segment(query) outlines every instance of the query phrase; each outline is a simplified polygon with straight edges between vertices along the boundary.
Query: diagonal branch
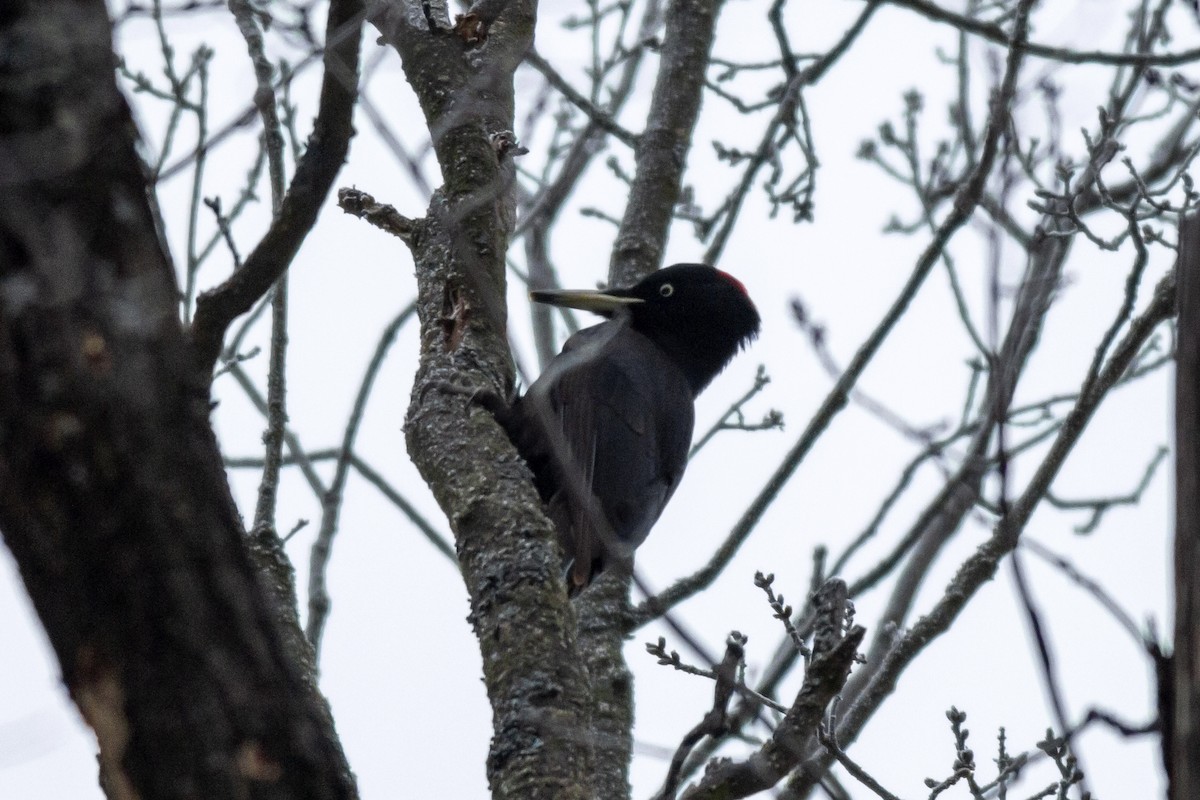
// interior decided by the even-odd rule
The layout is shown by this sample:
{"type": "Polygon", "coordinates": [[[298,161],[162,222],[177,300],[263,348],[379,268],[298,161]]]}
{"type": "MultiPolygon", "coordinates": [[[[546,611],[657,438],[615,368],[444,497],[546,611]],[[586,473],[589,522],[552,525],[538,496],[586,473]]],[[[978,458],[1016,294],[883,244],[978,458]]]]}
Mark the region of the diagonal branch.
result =
{"type": "MultiPolygon", "coordinates": [[[[1116,66],[1178,66],[1200,60],[1200,47],[1175,53],[1149,54],[1077,50],[1072,48],[1063,48],[1028,42],[1023,45],[1030,55],[1055,61],[1074,64],[1100,64],[1116,66]]],[[[1018,40],[1018,36],[1009,34],[999,25],[956,13],[927,0],[868,0],[873,4],[885,3],[914,11],[933,21],[949,24],[959,30],[976,35],[1000,45],[1011,46],[1018,40]]]]}
{"type": "Polygon", "coordinates": [[[592,124],[613,136],[623,143],[631,147],[636,147],[639,141],[638,136],[621,126],[610,113],[597,107],[579,92],[540,55],[532,50],[526,55],[525,62],[539,72],[547,81],[552,86],[584,113],[592,124]]]}
{"type": "Polygon", "coordinates": [[[767,742],[747,759],[739,762],[717,761],[711,765],[700,782],[684,793],[683,800],[711,800],[746,797],[772,787],[797,765],[805,755],[805,745],[816,733],[829,704],[845,684],[866,630],[858,625],[845,630],[846,584],[834,578],[820,589],[816,601],[819,606],[819,631],[814,641],[814,652],[802,685],[792,705],[767,742]]]}
{"type": "Polygon", "coordinates": [[[197,371],[207,382],[220,353],[225,333],[233,320],[250,309],[270,288],[289,266],[316,220],[319,211],[346,157],[353,132],[352,118],[357,92],[357,80],[363,12],[362,0],[331,0],[327,21],[327,41],[319,109],[307,149],[297,165],[295,174],[279,210],[267,232],[240,269],[218,287],[200,296],[191,330],[192,357],[197,371]]]}
{"type": "Polygon", "coordinates": [[[956,197],[951,213],[938,227],[906,283],[884,317],[858,351],[801,435],[709,562],[694,574],[682,579],[655,597],[647,600],[634,610],[632,618],[635,627],[639,627],[711,584],[734,556],[832,421],[846,406],[852,389],[900,318],[905,314],[926,278],[937,264],[953,236],[967,221],[980,201],[986,181],[997,155],[1001,136],[1008,124],[1008,110],[1016,90],[1016,70],[1014,65],[992,102],[991,116],[979,162],[956,197]]]}
{"type": "Polygon", "coordinates": [[[320,528],[311,549],[309,577],[309,611],[306,627],[306,635],[315,652],[319,654],[325,624],[328,618],[331,602],[326,583],[326,572],[336,534],[355,442],[375,381],[385,358],[400,330],[415,312],[417,306],[414,302],[409,304],[385,327],[359,386],[352,409],[345,428],[335,467],[334,475],[329,488],[322,498],[322,516],[320,528]]]}
{"type": "MultiPolygon", "coordinates": [[[[1118,383],[1158,325],[1173,315],[1175,300],[1175,275],[1172,271],[1159,284],[1147,309],[1130,323],[1129,330],[1115,349],[1090,390],[1080,394],[1050,447],[1049,452],[1006,516],[996,526],[990,539],[963,563],[936,605],[897,640],[880,661],[869,665],[861,690],[853,693],[849,708],[837,725],[838,741],[852,741],[878,707],[894,690],[898,678],[915,658],[932,642],[946,632],[979,589],[993,578],[1001,562],[1018,544],[1020,535],[1033,512],[1109,390],[1118,383]]],[[[789,785],[788,797],[805,797],[827,762],[828,755],[817,755],[789,785]]]]}

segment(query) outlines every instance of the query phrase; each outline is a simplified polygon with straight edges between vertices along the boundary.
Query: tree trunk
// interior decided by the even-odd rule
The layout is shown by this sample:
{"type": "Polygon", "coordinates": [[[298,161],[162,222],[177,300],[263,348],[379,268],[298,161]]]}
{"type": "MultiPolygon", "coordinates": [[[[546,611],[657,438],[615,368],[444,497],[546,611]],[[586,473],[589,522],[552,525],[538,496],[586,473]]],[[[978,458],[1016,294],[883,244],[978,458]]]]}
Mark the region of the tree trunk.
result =
{"type": "Polygon", "coordinates": [[[1176,519],[1175,542],[1175,631],[1171,674],[1162,688],[1165,692],[1163,731],[1171,800],[1192,800],[1200,795],[1200,614],[1200,215],[1193,214],[1181,221],[1178,265],[1178,327],[1176,389],[1176,519]]]}
{"type": "Polygon", "coordinates": [[[209,420],[208,381],[198,378],[179,318],[175,276],[157,234],[131,116],[115,82],[110,26],[104,2],[45,1],[10,4],[0,18],[0,51],[7,53],[0,89],[0,414],[0,526],[59,661],[68,690],[100,741],[101,780],[109,798],[353,798],[356,790],[330,724],[298,667],[285,654],[278,618],[247,553],[245,533],[231,497],[209,420]]]}

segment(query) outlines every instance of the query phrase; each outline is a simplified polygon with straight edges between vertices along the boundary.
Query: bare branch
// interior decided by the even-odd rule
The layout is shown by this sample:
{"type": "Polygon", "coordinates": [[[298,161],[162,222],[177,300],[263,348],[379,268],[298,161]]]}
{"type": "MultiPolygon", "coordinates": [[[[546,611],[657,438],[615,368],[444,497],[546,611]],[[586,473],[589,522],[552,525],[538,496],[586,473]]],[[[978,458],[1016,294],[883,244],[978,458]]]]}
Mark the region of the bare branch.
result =
{"type": "Polygon", "coordinates": [[[738,675],[744,664],[744,648],[746,637],[735,631],[727,638],[725,655],[714,671],[713,676],[716,683],[712,707],[702,720],[685,735],[672,758],[669,769],[662,788],[656,796],[656,800],[673,800],[678,789],[682,767],[689,753],[703,737],[719,735],[725,731],[728,704],[739,682],[738,675]]]}
{"type": "Polygon", "coordinates": [[[578,107],[596,127],[610,134],[631,148],[637,148],[640,138],[624,128],[615,121],[612,116],[599,108],[576,90],[541,56],[535,50],[526,55],[526,62],[544,76],[548,82],[574,105],[578,107]]]}
{"type": "Polygon", "coordinates": [[[247,258],[242,268],[222,284],[199,298],[191,332],[191,344],[197,369],[202,376],[210,376],[221,350],[224,335],[234,319],[249,310],[287,268],[316,219],[319,210],[346,156],[353,131],[351,120],[357,92],[357,79],[363,11],[361,0],[331,0],[326,27],[327,35],[320,105],[308,148],[298,164],[289,189],[268,231],[247,258]]]}
{"type": "MultiPolygon", "coordinates": [[[[1200,47],[1176,53],[1155,54],[1137,54],[1095,51],[1087,51],[1055,47],[1030,42],[1023,45],[1030,55],[1060,62],[1075,64],[1093,64],[1141,66],[1177,66],[1200,60],[1200,47]]],[[[868,0],[873,3],[884,3],[915,11],[932,20],[949,24],[962,31],[977,35],[994,43],[1009,47],[1019,40],[1015,34],[1011,35],[998,25],[955,13],[926,0],[868,0]]]]}
{"type": "Polygon", "coordinates": [[[354,188],[341,188],[338,192],[338,205],[344,212],[365,220],[372,225],[399,238],[411,247],[419,226],[417,222],[402,215],[391,205],[378,203],[372,195],[354,188]]]}
{"type": "Polygon", "coordinates": [[[768,789],[785,776],[803,758],[806,741],[815,735],[828,705],[845,683],[866,630],[856,625],[847,630],[843,628],[846,584],[834,579],[824,586],[817,600],[820,625],[827,633],[816,637],[813,656],[796,699],[768,741],[743,762],[719,761],[712,764],[698,784],[693,785],[683,795],[684,800],[706,800],[718,798],[741,798],[768,789]]]}
{"type": "Polygon", "coordinates": [[[311,549],[309,577],[309,596],[306,634],[315,652],[319,654],[323,631],[329,612],[331,602],[326,585],[326,571],[336,533],[354,444],[375,381],[386,355],[403,325],[415,314],[416,306],[415,300],[404,308],[384,329],[363,377],[346,425],[330,487],[322,498],[322,516],[320,528],[311,549]]]}
{"type": "Polygon", "coordinates": [[[651,102],[651,110],[636,150],[637,168],[620,228],[614,243],[608,278],[610,284],[617,286],[631,285],[660,266],[674,208],[679,199],[683,172],[703,92],[705,71],[715,33],[716,20],[722,4],[719,0],[674,0],[668,7],[660,56],[660,66],[651,102]]]}
{"type": "MultiPolygon", "coordinates": [[[[281,274],[275,285],[272,298],[272,322],[267,407],[268,426],[263,438],[266,449],[263,474],[259,486],[253,525],[255,536],[280,550],[281,555],[282,546],[275,528],[275,517],[286,420],[287,286],[285,277],[281,274]]],[[[263,36],[248,0],[231,0],[230,9],[245,40],[254,69],[257,84],[254,99],[263,123],[263,146],[266,153],[270,179],[272,214],[276,218],[281,210],[285,188],[284,143],[281,123],[272,82],[274,69],[265,54],[263,36]]]]}

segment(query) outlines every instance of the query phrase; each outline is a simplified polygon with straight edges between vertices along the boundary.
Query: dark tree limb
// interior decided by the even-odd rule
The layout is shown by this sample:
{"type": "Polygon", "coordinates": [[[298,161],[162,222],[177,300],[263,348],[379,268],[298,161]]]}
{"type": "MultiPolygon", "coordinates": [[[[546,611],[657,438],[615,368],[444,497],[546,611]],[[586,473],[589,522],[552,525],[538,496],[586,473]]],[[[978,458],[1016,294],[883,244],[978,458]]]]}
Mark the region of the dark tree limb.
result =
{"type": "Polygon", "coordinates": [[[130,112],[115,84],[109,22],[104,3],[52,2],[12,4],[0,23],[0,40],[29,57],[19,64],[20,79],[0,83],[7,128],[0,170],[0,409],[0,528],[59,661],[65,684],[100,742],[102,783],[113,798],[235,797],[334,800],[356,797],[356,790],[324,705],[288,645],[276,602],[254,568],[208,418],[208,381],[197,374],[178,318],[175,276],[157,235],[130,112]]]}
{"type": "Polygon", "coordinates": [[[353,132],[352,119],[356,98],[363,9],[363,0],[331,0],[326,26],[327,36],[319,109],[308,146],[300,160],[279,211],[267,232],[240,269],[219,286],[199,296],[191,333],[191,344],[196,368],[201,375],[210,375],[220,354],[225,334],[233,320],[250,309],[270,288],[291,263],[312,226],[346,157],[353,132]]]}
{"type": "Polygon", "coordinates": [[[1163,746],[1171,800],[1195,797],[1200,790],[1200,618],[1200,215],[1192,214],[1180,223],[1178,274],[1178,328],[1176,394],[1176,421],[1175,625],[1173,654],[1167,684],[1159,687],[1169,701],[1159,705],[1165,714],[1163,746]]]}

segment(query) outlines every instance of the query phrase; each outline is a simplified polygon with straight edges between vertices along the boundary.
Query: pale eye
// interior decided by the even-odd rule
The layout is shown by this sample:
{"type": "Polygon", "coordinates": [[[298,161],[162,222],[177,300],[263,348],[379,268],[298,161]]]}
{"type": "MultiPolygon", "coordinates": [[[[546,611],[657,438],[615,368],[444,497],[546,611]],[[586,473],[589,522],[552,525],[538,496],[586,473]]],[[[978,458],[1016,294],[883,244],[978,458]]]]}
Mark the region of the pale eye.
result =
{"type": "Polygon", "coordinates": [[[674,291],[673,285],[669,283],[665,283],[660,287],[659,292],[661,296],[665,298],[669,297],[673,295],[674,291]]]}

